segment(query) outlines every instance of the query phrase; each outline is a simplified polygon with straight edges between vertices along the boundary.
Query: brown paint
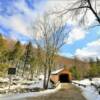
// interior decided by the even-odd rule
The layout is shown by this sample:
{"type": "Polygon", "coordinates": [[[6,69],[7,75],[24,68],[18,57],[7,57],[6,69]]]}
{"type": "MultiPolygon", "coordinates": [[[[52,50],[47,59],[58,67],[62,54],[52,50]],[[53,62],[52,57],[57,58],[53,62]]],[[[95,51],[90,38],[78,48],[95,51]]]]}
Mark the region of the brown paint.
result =
{"type": "Polygon", "coordinates": [[[50,79],[52,82],[56,84],[58,81],[59,83],[59,78],[61,74],[67,74],[69,78],[70,82],[72,79],[72,78],[71,74],[67,68],[62,69],[60,72],[59,72],[55,74],[51,74],[50,79]]]}

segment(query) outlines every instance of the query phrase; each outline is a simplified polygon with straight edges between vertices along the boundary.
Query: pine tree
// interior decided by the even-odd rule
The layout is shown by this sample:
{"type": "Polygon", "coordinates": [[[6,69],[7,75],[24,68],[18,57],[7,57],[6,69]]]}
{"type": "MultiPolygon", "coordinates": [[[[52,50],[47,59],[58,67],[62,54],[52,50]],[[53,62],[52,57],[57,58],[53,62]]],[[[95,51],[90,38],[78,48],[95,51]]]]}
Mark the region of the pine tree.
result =
{"type": "Polygon", "coordinates": [[[23,60],[24,64],[23,67],[22,76],[24,76],[25,71],[29,69],[28,67],[30,67],[30,62],[33,55],[33,51],[32,53],[33,49],[32,44],[30,41],[26,46],[26,48],[23,56],[23,60]]]}
{"type": "Polygon", "coordinates": [[[9,61],[13,64],[12,65],[16,66],[16,65],[20,59],[22,54],[22,47],[19,41],[17,41],[15,45],[14,44],[14,48],[8,53],[9,58],[8,56],[9,61]]]}
{"type": "Polygon", "coordinates": [[[97,57],[96,61],[97,73],[99,77],[100,75],[100,59],[98,58],[97,57]]]}
{"type": "Polygon", "coordinates": [[[91,58],[89,62],[90,64],[89,77],[91,78],[97,76],[97,68],[94,60],[92,59],[91,58]]]}
{"type": "Polygon", "coordinates": [[[70,70],[72,74],[73,78],[80,80],[78,79],[80,79],[80,75],[79,71],[78,71],[76,66],[73,66],[70,70]]]}
{"type": "Polygon", "coordinates": [[[8,49],[7,48],[6,41],[0,33],[0,62],[3,63],[4,63],[6,58],[5,55],[8,49]]]}

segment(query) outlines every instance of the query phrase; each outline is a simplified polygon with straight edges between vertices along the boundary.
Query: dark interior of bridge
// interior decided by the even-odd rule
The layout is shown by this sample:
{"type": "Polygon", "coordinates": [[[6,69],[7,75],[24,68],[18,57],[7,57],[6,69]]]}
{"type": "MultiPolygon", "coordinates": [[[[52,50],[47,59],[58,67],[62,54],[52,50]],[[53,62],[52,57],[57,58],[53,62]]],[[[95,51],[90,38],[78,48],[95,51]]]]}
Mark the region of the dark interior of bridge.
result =
{"type": "Polygon", "coordinates": [[[69,83],[70,82],[69,75],[67,74],[61,74],[59,77],[59,81],[62,83],[69,83]]]}

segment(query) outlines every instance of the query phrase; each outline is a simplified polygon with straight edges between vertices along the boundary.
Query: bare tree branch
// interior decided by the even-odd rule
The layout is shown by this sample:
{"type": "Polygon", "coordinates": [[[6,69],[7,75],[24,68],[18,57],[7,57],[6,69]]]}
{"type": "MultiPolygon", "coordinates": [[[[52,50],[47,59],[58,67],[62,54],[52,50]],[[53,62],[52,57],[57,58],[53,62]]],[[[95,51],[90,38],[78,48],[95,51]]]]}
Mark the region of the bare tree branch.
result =
{"type": "Polygon", "coordinates": [[[100,24],[100,20],[99,11],[97,13],[97,0],[80,0],[76,1],[76,2],[72,4],[73,5],[68,8],[67,6],[65,9],[64,9],[60,11],[56,12],[53,13],[59,15],[57,16],[62,16],[68,13],[73,13],[73,15],[74,19],[76,15],[76,17],[79,16],[81,13],[82,15],[82,11],[84,13],[82,17],[83,21],[81,19],[81,22],[84,22],[88,19],[85,19],[85,17],[87,14],[88,10],[90,10],[92,12],[96,19],[99,24],[100,24]],[[95,6],[96,7],[93,6],[94,4],[95,6]]]}
{"type": "Polygon", "coordinates": [[[54,58],[55,56],[63,45],[65,44],[65,38],[68,38],[68,35],[70,31],[65,31],[66,27],[67,29],[66,24],[64,24],[62,19],[60,18],[62,17],[56,18],[54,18],[54,19],[47,15],[46,15],[42,18],[44,19],[40,19],[37,24],[37,25],[34,26],[35,29],[33,30],[37,30],[34,33],[35,35],[39,33],[42,35],[42,39],[40,36],[39,39],[35,39],[37,38],[35,36],[34,39],[36,43],[40,48],[41,46],[41,49],[44,53],[44,57],[40,59],[42,59],[42,63],[44,67],[44,88],[47,88],[49,79],[50,79],[51,70],[52,70],[54,62],[54,58]],[[47,77],[47,81],[46,79],[47,77]]]}

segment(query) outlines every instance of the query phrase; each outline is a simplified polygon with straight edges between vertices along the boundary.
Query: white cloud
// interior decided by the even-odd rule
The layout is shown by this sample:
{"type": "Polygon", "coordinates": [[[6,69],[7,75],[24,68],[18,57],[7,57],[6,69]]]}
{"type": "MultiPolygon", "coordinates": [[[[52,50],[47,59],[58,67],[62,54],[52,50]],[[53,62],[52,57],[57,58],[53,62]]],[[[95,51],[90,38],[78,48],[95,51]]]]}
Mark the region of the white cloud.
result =
{"type": "Polygon", "coordinates": [[[12,36],[15,38],[13,39],[16,40],[16,34],[15,37],[14,36],[14,34],[19,33],[29,37],[31,38],[32,34],[31,26],[36,18],[38,13],[39,13],[39,11],[30,9],[26,3],[25,0],[18,0],[15,2],[13,2],[11,6],[8,5],[6,6],[7,10],[12,10],[8,12],[12,12],[12,16],[11,14],[11,16],[6,16],[0,15],[0,25],[8,29],[10,29],[11,32],[9,32],[13,34],[12,36]],[[14,11],[16,10],[14,9],[15,7],[17,11],[18,9],[18,12],[14,11]],[[17,12],[15,13],[13,13],[13,12],[17,12]]]}
{"type": "Polygon", "coordinates": [[[87,46],[81,49],[77,49],[75,55],[79,57],[80,58],[87,58],[91,57],[94,58],[99,57],[100,59],[100,39],[97,40],[87,44],[87,46]]]}
{"type": "MultiPolygon", "coordinates": [[[[27,6],[27,4],[26,4],[25,0],[21,0],[14,3],[14,7],[16,7],[19,11],[24,13],[23,17],[25,19],[26,16],[26,19],[28,18],[28,21],[32,20],[34,18],[36,17],[36,13],[35,10],[34,11],[27,6]]],[[[27,20],[26,21],[27,21],[27,20]]]]}
{"type": "MultiPolygon", "coordinates": [[[[86,19],[87,23],[86,26],[84,25],[86,27],[80,26],[78,26],[78,22],[81,18],[83,14],[83,13],[78,16],[77,20],[72,20],[71,17],[72,16],[71,13],[68,13],[63,16],[63,20],[68,24],[73,26],[74,27],[76,28],[73,28],[72,32],[69,34],[69,38],[64,41],[69,44],[70,44],[78,40],[85,38],[85,37],[87,33],[88,32],[84,31],[84,28],[89,26],[89,25],[93,24],[93,23],[95,19],[95,18],[92,12],[90,11],[88,11],[87,14],[86,19]]],[[[79,1],[77,0],[69,0],[71,1],[67,0],[49,0],[46,5],[45,8],[46,9],[48,10],[46,11],[54,12],[52,11],[56,12],[54,11],[58,12],[63,10],[71,6],[74,2],[79,1]]]]}
{"type": "Polygon", "coordinates": [[[76,41],[84,38],[86,34],[87,33],[80,28],[74,28],[69,35],[68,39],[64,41],[67,42],[65,43],[71,44],[76,41]]]}
{"type": "MultiPolygon", "coordinates": [[[[72,5],[74,4],[79,1],[77,0],[48,0],[48,1],[45,6],[45,9],[47,9],[47,11],[53,12],[59,12],[63,10],[65,12],[66,12],[65,8],[66,9],[67,9],[71,7],[71,6],[74,7],[72,6],[77,7],[78,3],[77,5],[72,5]]],[[[65,20],[66,20],[70,23],[76,25],[78,24],[78,22],[82,17],[83,15],[84,17],[84,13],[82,11],[81,15],[80,13],[76,20],[72,20],[71,17],[74,15],[72,13],[68,13],[68,12],[66,13],[68,14],[64,13],[64,16],[65,20]]],[[[89,10],[88,9],[86,19],[87,21],[86,26],[88,26],[92,24],[93,24],[93,23],[95,19],[94,14],[89,10]]],[[[99,8],[99,5],[97,5],[97,8],[99,8]]],[[[72,18],[74,19],[77,17],[72,18]]],[[[99,2],[96,3],[99,4],[99,2]]],[[[57,14],[59,13],[55,13],[57,14]]]]}
{"type": "Polygon", "coordinates": [[[23,21],[20,17],[16,16],[14,16],[10,18],[11,23],[9,23],[9,26],[14,30],[17,32],[22,33],[27,36],[28,34],[28,24],[27,24],[24,22],[23,21]]]}
{"type": "MultiPolygon", "coordinates": [[[[26,24],[27,23],[23,21],[21,17],[16,15],[17,16],[13,16],[5,18],[0,16],[0,21],[1,23],[0,24],[5,27],[9,29],[11,29],[11,31],[14,31],[16,33],[20,33],[26,36],[29,36],[28,32],[29,34],[29,28],[28,30],[29,24],[28,23],[26,24]]],[[[13,34],[14,34],[14,33],[13,32],[13,34]]]]}
{"type": "MultiPolygon", "coordinates": [[[[36,9],[34,10],[30,9],[26,3],[25,0],[15,0],[17,1],[13,3],[13,7],[11,4],[11,9],[12,11],[14,6],[17,10],[21,11],[13,14],[15,15],[9,16],[8,17],[2,16],[0,14],[0,24],[1,24],[6,27],[10,29],[14,32],[16,33],[20,33],[27,36],[31,36],[32,31],[31,31],[30,27],[31,23],[35,21],[37,17],[38,14],[42,15],[44,11],[48,10],[52,11],[56,9],[57,11],[58,9],[58,11],[71,5],[71,3],[76,1],[78,0],[70,0],[70,3],[69,0],[48,0],[45,5],[37,4],[34,5],[36,9]],[[23,12],[23,14],[19,13],[22,12],[23,12]]],[[[78,28],[74,28],[72,32],[69,36],[68,41],[68,43],[72,43],[76,41],[77,40],[84,38],[86,34],[83,30],[77,27],[78,28]]],[[[75,23],[74,22],[69,19],[71,18],[66,17],[69,15],[65,15],[63,18],[66,23],[67,20],[69,24],[74,24],[75,27],[75,23]]],[[[89,15],[89,19],[93,20],[91,19],[93,19],[92,14],[90,18],[90,13],[89,15]]],[[[6,8],[9,10],[10,7],[6,8]]]]}

